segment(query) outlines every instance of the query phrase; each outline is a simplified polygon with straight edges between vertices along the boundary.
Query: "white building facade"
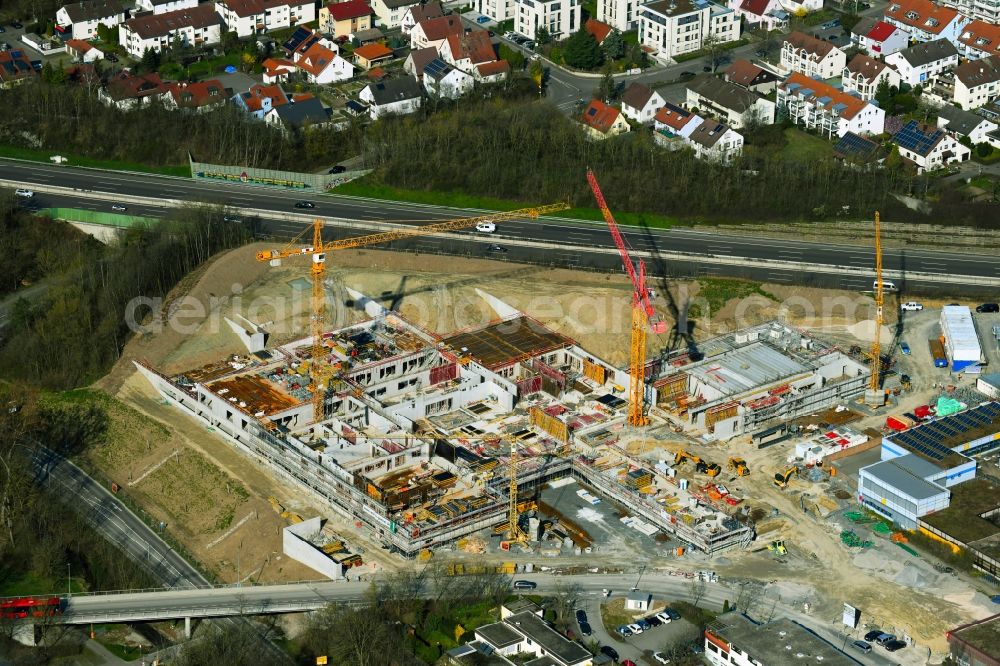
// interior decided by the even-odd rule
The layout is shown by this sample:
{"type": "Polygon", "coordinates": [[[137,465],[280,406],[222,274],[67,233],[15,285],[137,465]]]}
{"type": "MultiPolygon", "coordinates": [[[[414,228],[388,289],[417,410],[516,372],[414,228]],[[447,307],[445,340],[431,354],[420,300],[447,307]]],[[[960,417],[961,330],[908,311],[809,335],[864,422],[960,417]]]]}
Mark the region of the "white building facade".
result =
{"type": "Polygon", "coordinates": [[[654,58],[668,63],[676,56],[699,50],[704,46],[706,39],[711,39],[720,44],[739,40],[741,28],[739,16],[729,8],[703,0],[658,0],[639,7],[639,40],[642,45],[655,50],[654,58]]]}
{"type": "Polygon", "coordinates": [[[564,39],[581,28],[581,7],[578,0],[514,0],[514,12],[515,18],[514,31],[531,39],[536,39],[537,31],[541,28],[546,29],[551,37],[558,39],[564,39]]]}
{"type": "Polygon", "coordinates": [[[241,38],[271,30],[290,27],[317,20],[315,2],[298,0],[266,0],[262,2],[250,0],[217,0],[216,7],[226,25],[226,29],[237,33],[241,38]]]}
{"type": "Polygon", "coordinates": [[[841,74],[846,64],[846,54],[831,43],[797,31],[789,35],[783,43],[780,58],[781,67],[789,72],[799,72],[809,77],[824,79],[832,78],[841,74]]]}
{"type": "Polygon", "coordinates": [[[221,42],[221,33],[222,21],[215,10],[214,4],[208,3],[196,7],[158,15],[153,14],[132,18],[119,26],[119,42],[132,57],[141,58],[147,49],[158,52],[170,47],[177,38],[186,46],[199,46],[217,44],[221,42]]]}

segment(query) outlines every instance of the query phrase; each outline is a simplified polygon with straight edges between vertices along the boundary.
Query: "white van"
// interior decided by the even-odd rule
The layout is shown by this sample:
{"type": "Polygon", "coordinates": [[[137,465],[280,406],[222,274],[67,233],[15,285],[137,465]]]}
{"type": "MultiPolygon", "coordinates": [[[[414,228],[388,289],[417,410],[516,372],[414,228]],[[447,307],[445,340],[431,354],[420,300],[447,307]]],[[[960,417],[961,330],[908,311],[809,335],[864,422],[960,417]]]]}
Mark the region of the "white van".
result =
{"type": "MultiPolygon", "coordinates": [[[[882,280],[883,291],[890,291],[894,292],[898,290],[894,282],[886,280],[882,280]]],[[[874,291],[878,286],[877,281],[874,281],[872,288],[874,291]]]]}
{"type": "Polygon", "coordinates": [[[488,221],[477,223],[476,228],[477,231],[483,233],[493,233],[496,231],[496,227],[495,223],[488,221]]]}

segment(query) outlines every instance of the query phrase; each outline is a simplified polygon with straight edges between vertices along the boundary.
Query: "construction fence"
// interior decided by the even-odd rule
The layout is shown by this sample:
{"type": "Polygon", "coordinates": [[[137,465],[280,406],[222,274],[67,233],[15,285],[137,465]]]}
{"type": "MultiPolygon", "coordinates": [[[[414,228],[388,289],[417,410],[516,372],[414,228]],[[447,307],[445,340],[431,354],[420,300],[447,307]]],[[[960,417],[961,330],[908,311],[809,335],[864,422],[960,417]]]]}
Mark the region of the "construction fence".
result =
{"type": "Polygon", "coordinates": [[[136,226],[148,226],[156,223],[158,219],[140,216],[70,208],[57,207],[38,210],[38,214],[54,219],[122,228],[130,228],[136,226]]]}
{"type": "Polygon", "coordinates": [[[337,174],[319,173],[307,173],[229,165],[222,165],[196,162],[189,159],[192,177],[197,180],[217,181],[286,189],[323,192],[365,175],[371,170],[355,170],[337,174]]]}

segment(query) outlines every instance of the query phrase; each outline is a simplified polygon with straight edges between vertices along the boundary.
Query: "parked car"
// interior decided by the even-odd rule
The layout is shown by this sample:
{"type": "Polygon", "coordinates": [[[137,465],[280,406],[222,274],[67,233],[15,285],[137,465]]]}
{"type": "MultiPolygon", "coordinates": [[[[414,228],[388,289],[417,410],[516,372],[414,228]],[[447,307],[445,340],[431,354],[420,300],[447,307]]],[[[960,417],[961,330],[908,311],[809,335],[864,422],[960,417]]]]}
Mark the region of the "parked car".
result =
{"type": "Polygon", "coordinates": [[[113,53],[109,53],[105,55],[105,59],[109,62],[115,63],[119,62],[119,60],[118,56],[113,53]]]}
{"type": "Polygon", "coordinates": [[[537,588],[537,583],[532,581],[524,580],[516,580],[513,584],[513,589],[518,590],[532,590],[537,588]]]}
{"type": "Polygon", "coordinates": [[[347,171],[346,167],[342,165],[337,165],[329,169],[328,174],[336,174],[343,173],[347,171]]]}
{"type": "Polygon", "coordinates": [[[118,212],[124,212],[128,209],[127,208],[126,206],[122,204],[116,203],[111,206],[111,210],[118,212]]]}
{"type": "Polygon", "coordinates": [[[489,37],[491,38],[495,37],[495,32],[491,30],[488,30],[487,32],[489,37]]]}
{"type": "Polygon", "coordinates": [[[664,624],[659,618],[654,615],[643,619],[652,627],[658,627],[664,624]]]}
{"type": "Polygon", "coordinates": [[[630,628],[630,626],[622,625],[617,628],[616,632],[623,637],[627,637],[632,636],[634,632],[630,628]]]}
{"type": "Polygon", "coordinates": [[[31,198],[34,196],[34,192],[32,190],[24,188],[17,188],[14,194],[18,197],[27,198],[31,198]]]}
{"type": "Polygon", "coordinates": [[[578,623],[584,623],[588,621],[588,617],[586,613],[583,609],[576,609],[575,614],[578,623]]]}
{"type": "Polygon", "coordinates": [[[921,303],[914,301],[910,301],[904,303],[900,305],[900,309],[904,311],[920,311],[924,309],[923,305],[921,303]]]}
{"type": "Polygon", "coordinates": [[[496,227],[495,223],[489,221],[485,221],[476,224],[476,231],[483,233],[493,233],[496,231],[496,227]]]}
{"type": "Polygon", "coordinates": [[[491,20],[490,17],[486,16],[481,16],[476,19],[476,23],[483,24],[488,22],[491,20]]]}
{"type": "Polygon", "coordinates": [[[579,623],[580,630],[581,636],[588,637],[592,635],[592,629],[588,622],[584,621],[579,623]]]}
{"type": "Polygon", "coordinates": [[[0,46],[0,50],[5,51],[10,51],[12,47],[9,43],[5,42],[3,42],[0,46]]]}
{"type": "Polygon", "coordinates": [[[710,72],[712,71],[712,67],[707,65],[703,67],[703,72],[710,72]]]}
{"type": "Polygon", "coordinates": [[[24,27],[22,23],[18,21],[15,21],[10,24],[12,28],[17,29],[21,29],[24,27]]]}
{"type": "Polygon", "coordinates": [[[224,221],[230,223],[240,223],[243,221],[241,217],[234,215],[224,215],[224,221]]]}
{"type": "Polygon", "coordinates": [[[696,73],[691,71],[683,71],[680,75],[681,78],[692,78],[696,76],[696,73]]]}
{"type": "Polygon", "coordinates": [[[633,623],[628,625],[628,629],[635,634],[639,634],[643,633],[644,629],[637,623],[633,623]]]}
{"type": "Polygon", "coordinates": [[[883,644],[883,647],[889,652],[894,652],[906,647],[907,645],[905,642],[897,639],[893,639],[883,644]]]}
{"type": "Polygon", "coordinates": [[[315,204],[309,201],[299,201],[294,204],[294,208],[303,209],[313,209],[316,207],[315,204]]]}
{"type": "Polygon", "coordinates": [[[0,33],[4,33],[6,32],[6,28],[2,26],[0,26],[0,33]]]}
{"type": "Polygon", "coordinates": [[[884,633],[879,629],[875,629],[865,634],[864,639],[866,641],[874,641],[880,636],[884,633]]]}
{"type": "Polygon", "coordinates": [[[622,662],[622,666],[636,666],[635,662],[627,659],[622,662]]]}
{"type": "Polygon", "coordinates": [[[616,662],[619,660],[619,655],[615,649],[610,646],[603,646],[599,649],[601,653],[610,658],[616,662]]]}
{"type": "Polygon", "coordinates": [[[995,313],[1000,312],[1000,304],[994,303],[984,303],[976,307],[976,313],[995,313]]]}
{"type": "Polygon", "coordinates": [[[852,642],[852,646],[857,650],[867,654],[872,651],[872,646],[867,641],[857,640],[852,642]]]}
{"type": "Polygon", "coordinates": [[[639,627],[641,631],[646,631],[652,628],[652,625],[645,619],[639,619],[635,624],[639,627]]]}
{"type": "Polygon", "coordinates": [[[675,610],[671,608],[666,608],[663,612],[667,614],[670,619],[675,621],[681,619],[680,614],[675,610]]]}
{"type": "Polygon", "coordinates": [[[896,640],[896,636],[892,634],[886,633],[882,633],[874,640],[878,644],[884,646],[891,641],[896,640]]]}
{"type": "Polygon", "coordinates": [[[522,45],[527,49],[534,49],[535,47],[535,42],[532,40],[528,40],[522,45]]]}
{"type": "Polygon", "coordinates": [[[911,352],[910,348],[907,343],[903,342],[900,342],[899,345],[900,350],[903,355],[910,355],[911,352]]]}
{"type": "Polygon", "coordinates": [[[671,622],[670,616],[665,612],[658,612],[655,617],[659,620],[664,624],[667,624],[671,622]]]}
{"type": "Polygon", "coordinates": [[[503,254],[509,251],[505,247],[495,244],[490,244],[488,247],[488,253],[503,254]]]}
{"type": "Polygon", "coordinates": [[[670,663],[670,659],[662,652],[654,652],[653,655],[654,660],[661,664],[665,664],[665,665],[670,663]]]}

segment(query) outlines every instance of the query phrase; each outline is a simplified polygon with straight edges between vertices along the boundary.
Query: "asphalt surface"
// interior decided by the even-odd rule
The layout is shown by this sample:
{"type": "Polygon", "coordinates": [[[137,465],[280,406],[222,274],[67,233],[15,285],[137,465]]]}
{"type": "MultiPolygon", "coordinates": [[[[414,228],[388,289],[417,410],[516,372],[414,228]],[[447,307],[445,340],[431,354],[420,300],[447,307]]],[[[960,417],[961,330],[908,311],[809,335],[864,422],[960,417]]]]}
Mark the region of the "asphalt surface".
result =
{"type": "MultiPolygon", "coordinates": [[[[129,196],[213,203],[247,211],[259,211],[261,236],[283,242],[299,234],[314,214],[327,219],[326,239],[349,237],[367,231],[356,223],[374,221],[419,225],[448,218],[484,214],[480,211],[334,195],[300,193],[147,174],[115,172],[0,159],[0,178],[28,187],[69,187],[80,192],[55,194],[38,192],[30,204],[36,207],[59,206],[110,211],[111,204],[129,196]],[[317,205],[314,210],[297,210],[293,204],[307,196],[317,205]],[[352,228],[337,228],[350,221],[352,228]]],[[[682,228],[662,229],[623,228],[627,242],[639,256],[646,256],[648,276],[655,277],[734,277],[853,290],[870,290],[874,252],[858,245],[838,245],[723,234],[682,228]]],[[[444,238],[420,238],[393,242],[386,249],[479,256],[564,267],[620,271],[620,262],[605,224],[549,217],[535,220],[504,222],[493,235],[459,232],[444,238]],[[491,244],[501,245],[502,252],[490,252],[491,244]]],[[[970,295],[995,293],[1000,267],[994,256],[927,250],[891,249],[884,252],[884,268],[903,293],[964,293],[970,295]],[[982,278],[989,278],[995,282],[983,285],[982,278]]],[[[160,206],[128,204],[128,214],[162,216],[166,212],[160,206]]]]}

